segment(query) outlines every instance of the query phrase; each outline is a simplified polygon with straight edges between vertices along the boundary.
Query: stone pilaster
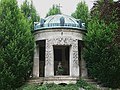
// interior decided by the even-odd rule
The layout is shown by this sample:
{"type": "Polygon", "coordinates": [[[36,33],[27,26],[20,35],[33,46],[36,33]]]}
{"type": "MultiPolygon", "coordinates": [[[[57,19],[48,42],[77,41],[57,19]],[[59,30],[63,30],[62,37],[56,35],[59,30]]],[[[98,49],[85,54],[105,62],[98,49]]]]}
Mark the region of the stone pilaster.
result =
{"type": "Polygon", "coordinates": [[[52,40],[50,39],[51,40],[47,39],[46,42],[46,46],[45,59],[45,77],[55,76],[54,75],[54,60],[53,53],[54,55],[53,50],[52,40]]]}
{"type": "Polygon", "coordinates": [[[34,51],[34,55],[33,68],[33,77],[39,77],[39,45],[36,45],[34,51]]]}
{"type": "Polygon", "coordinates": [[[70,76],[80,77],[79,76],[79,63],[78,59],[79,61],[78,56],[78,40],[73,40],[73,43],[70,49],[70,76]]]}

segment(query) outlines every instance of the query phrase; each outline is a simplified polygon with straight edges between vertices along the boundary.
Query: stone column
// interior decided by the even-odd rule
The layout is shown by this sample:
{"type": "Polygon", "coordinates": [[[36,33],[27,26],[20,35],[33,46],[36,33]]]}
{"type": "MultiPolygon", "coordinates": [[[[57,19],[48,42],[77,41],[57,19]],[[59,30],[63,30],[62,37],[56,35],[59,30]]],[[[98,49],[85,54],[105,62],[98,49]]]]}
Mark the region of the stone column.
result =
{"type": "Polygon", "coordinates": [[[80,77],[79,76],[79,63],[78,59],[79,61],[78,56],[78,40],[73,40],[73,43],[70,49],[70,76],[80,77]]]}
{"type": "Polygon", "coordinates": [[[81,77],[83,77],[83,78],[88,76],[87,73],[86,63],[84,59],[83,58],[83,54],[82,56],[83,52],[83,45],[81,45],[81,77]]]}
{"type": "Polygon", "coordinates": [[[53,50],[52,40],[46,40],[46,45],[45,58],[45,77],[55,76],[54,75],[54,56],[53,53],[54,55],[53,50]]]}
{"type": "Polygon", "coordinates": [[[34,55],[33,68],[33,77],[39,77],[39,45],[36,45],[34,51],[34,55]]]}

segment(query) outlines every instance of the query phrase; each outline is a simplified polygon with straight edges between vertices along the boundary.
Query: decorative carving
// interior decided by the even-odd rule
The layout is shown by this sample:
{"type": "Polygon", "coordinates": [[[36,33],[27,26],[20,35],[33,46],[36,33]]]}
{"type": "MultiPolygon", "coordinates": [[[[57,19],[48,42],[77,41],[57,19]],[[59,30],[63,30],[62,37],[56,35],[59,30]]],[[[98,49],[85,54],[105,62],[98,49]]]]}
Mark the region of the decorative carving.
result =
{"type": "Polygon", "coordinates": [[[78,44],[76,39],[72,39],[71,37],[56,37],[58,38],[47,39],[46,42],[46,64],[51,64],[51,63],[53,59],[52,54],[53,56],[53,45],[71,45],[73,49],[73,65],[74,67],[78,66],[78,44]]]}
{"type": "Polygon", "coordinates": [[[46,61],[47,66],[49,64],[51,64],[52,55],[51,51],[46,51],[46,57],[45,55],[46,61]]]}
{"type": "Polygon", "coordinates": [[[74,40],[69,37],[57,37],[59,38],[55,38],[52,40],[54,45],[72,45],[72,43],[74,40]]]}
{"type": "Polygon", "coordinates": [[[78,51],[73,51],[73,65],[74,67],[78,66],[78,51]]]}

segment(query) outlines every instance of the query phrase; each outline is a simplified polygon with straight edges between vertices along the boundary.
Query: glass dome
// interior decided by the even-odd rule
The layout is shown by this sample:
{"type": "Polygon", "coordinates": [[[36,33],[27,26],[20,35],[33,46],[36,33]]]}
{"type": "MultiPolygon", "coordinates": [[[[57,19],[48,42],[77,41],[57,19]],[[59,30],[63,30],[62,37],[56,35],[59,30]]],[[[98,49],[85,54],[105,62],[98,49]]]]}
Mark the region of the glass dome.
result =
{"type": "Polygon", "coordinates": [[[78,20],[70,16],[61,14],[59,14],[55,15],[49,16],[44,19],[41,19],[40,22],[36,23],[34,23],[34,28],[35,30],[42,29],[46,29],[49,28],[47,29],[52,28],[72,28],[81,29],[85,29],[85,23],[84,23],[80,20],[78,20]]]}

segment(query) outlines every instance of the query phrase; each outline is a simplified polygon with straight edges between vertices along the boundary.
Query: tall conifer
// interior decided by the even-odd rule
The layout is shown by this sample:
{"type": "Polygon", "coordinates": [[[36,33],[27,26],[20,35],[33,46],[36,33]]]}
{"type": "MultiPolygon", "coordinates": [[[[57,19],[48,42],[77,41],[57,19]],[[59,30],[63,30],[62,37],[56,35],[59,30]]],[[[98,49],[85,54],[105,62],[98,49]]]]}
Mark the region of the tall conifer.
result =
{"type": "Polygon", "coordinates": [[[31,71],[32,60],[34,43],[33,41],[33,37],[31,33],[30,27],[28,22],[24,17],[20,11],[18,7],[17,2],[16,0],[1,0],[0,3],[0,89],[3,90],[8,90],[13,89],[21,85],[29,75],[28,75],[31,71]]]}

